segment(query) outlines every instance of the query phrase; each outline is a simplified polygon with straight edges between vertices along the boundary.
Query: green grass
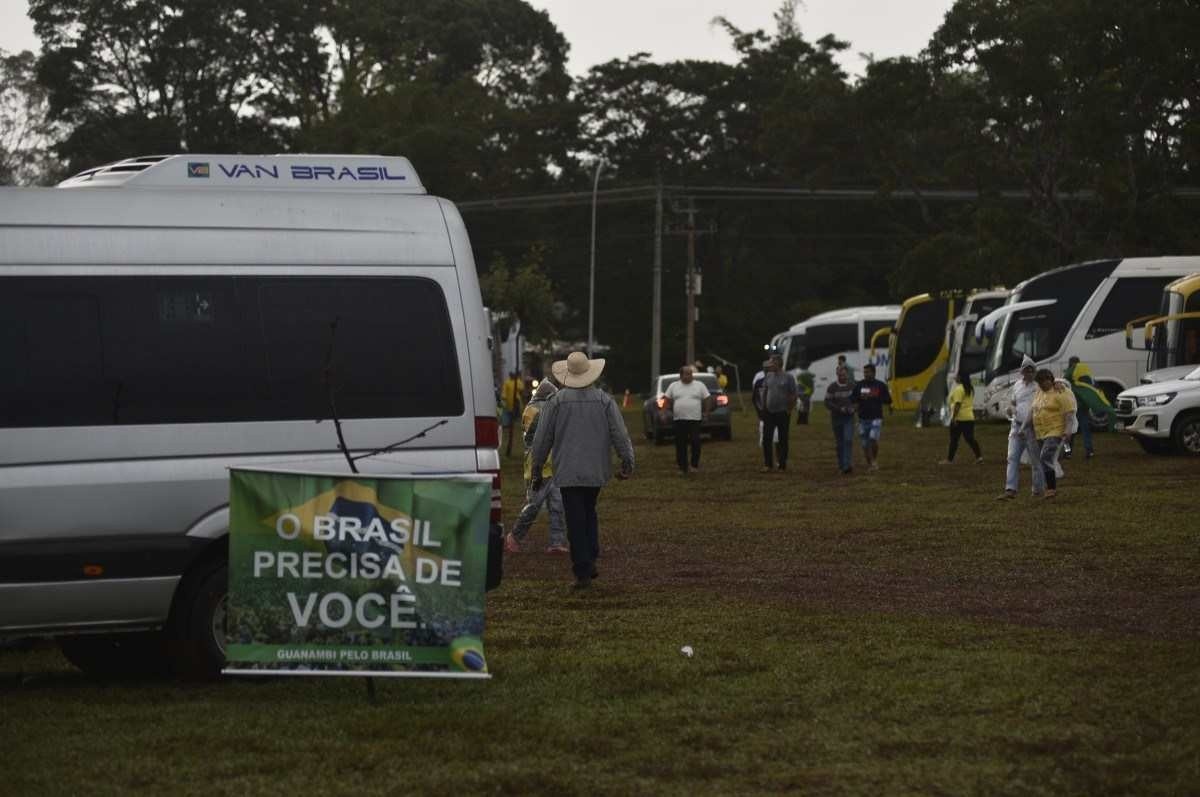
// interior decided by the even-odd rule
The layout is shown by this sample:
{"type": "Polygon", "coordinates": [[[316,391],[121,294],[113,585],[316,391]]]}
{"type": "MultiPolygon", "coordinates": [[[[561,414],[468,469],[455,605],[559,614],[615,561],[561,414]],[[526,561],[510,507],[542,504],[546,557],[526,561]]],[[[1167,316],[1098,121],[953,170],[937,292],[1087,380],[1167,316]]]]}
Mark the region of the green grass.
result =
{"type": "MultiPolygon", "coordinates": [[[[1018,501],[995,502],[1003,483],[1004,427],[980,428],[986,463],[937,467],[947,442],[945,429],[914,430],[907,415],[886,419],[880,472],[838,475],[826,417],[792,429],[793,460],[787,474],[759,474],[752,417],[737,415],[734,442],[706,444],[702,472],[684,479],[674,471],[673,449],[637,441],[638,469],[633,481],[611,484],[601,495],[602,574],[590,592],[572,595],[566,559],[545,555],[545,520],[533,527],[527,552],[508,557],[503,587],[490,594],[485,644],[494,679],[483,683],[380,680],[378,704],[367,703],[362,682],[341,679],[234,680],[210,685],[96,682],[76,672],[50,647],[0,654],[0,765],[5,793],[256,793],[735,794],[789,792],[812,794],[1183,794],[1200,792],[1200,525],[1195,512],[1200,461],[1146,456],[1128,439],[1100,434],[1095,461],[1072,460],[1055,502],[1029,498],[1027,470],[1018,501]]],[[[505,507],[510,523],[520,503],[519,459],[506,460],[505,507]]]]}

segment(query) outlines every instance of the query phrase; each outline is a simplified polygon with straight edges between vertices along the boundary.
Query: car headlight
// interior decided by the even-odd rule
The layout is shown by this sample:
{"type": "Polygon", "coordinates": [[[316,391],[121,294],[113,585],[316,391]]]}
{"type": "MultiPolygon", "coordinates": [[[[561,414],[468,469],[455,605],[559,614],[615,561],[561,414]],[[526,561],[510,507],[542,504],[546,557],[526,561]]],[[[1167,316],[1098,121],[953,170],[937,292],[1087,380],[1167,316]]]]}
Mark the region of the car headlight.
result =
{"type": "Polygon", "coordinates": [[[1140,397],[1136,400],[1139,407],[1154,406],[1161,406],[1170,402],[1176,395],[1176,393],[1163,393],[1150,396],[1140,397]]]}

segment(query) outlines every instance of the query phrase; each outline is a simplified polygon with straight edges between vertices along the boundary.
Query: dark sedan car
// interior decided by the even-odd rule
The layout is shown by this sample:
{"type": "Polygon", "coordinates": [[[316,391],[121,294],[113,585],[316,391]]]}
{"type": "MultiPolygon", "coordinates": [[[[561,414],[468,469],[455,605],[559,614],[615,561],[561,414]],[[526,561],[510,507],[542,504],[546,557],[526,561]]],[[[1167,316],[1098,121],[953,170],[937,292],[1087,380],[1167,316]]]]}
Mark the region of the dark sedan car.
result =
{"type": "MultiPolygon", "coordinates": [[[[651,397],[646,400],[643,407],[644,427],[646,438],[659,443],[673,436],[673,416],[671,411],[666,408],[665,392],[672,383],[679,380],[679,373],[660,375],[652,384],[651,397]]],[[[713,398],[713,410],[701,424],[701,431],[719,439],[730,440],[732,435],[729,401],[728,395],[718,387],[716,375],[705,373],[698,373],[694,378],[706,386],[713,398]]]]}

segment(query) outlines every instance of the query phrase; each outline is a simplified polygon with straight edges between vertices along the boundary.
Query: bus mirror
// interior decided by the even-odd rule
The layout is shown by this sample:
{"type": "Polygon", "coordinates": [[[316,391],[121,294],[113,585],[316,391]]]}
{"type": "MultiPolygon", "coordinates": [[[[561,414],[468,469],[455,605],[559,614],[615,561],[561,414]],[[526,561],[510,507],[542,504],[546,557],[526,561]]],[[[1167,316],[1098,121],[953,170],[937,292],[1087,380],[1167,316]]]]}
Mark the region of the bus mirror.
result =
{"type": "Polygon", "coordinates": [[[876,355],[877,339],[885,335],[890,336],[892,333],[892,327],[884,327],[875,331],[872,335],[870,342],[870,356],[873,360],[876,355]]]}
{"type": "Polygon", "coordinates": [[[1133,344],[1133,328],[1144,325],[1146,328],[1146,335],[1145,339],[1148,345],[1139,348],[1143,349],[1149,348],[1148,344],[1150,339],[1150,327],[1166,318],[1156,315],[1149,315],[1136,318],[1132,320],[1125,325],[1125,344],[1127,349],[1134,350],[1140,349],[1133,344]]]}

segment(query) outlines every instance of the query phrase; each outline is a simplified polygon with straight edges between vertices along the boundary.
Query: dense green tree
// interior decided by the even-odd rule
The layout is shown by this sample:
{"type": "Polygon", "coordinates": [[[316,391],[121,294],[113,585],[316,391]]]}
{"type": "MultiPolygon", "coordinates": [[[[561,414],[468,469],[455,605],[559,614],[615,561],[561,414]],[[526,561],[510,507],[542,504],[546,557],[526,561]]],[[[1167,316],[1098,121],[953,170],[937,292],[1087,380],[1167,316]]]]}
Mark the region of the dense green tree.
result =
{"type": "Polygon", "coordinates": [[[57,166],[51,151],[55,130],[49,120],[46,93],[35,77],[35,56],[28,51],[10,55],[0,50],[0,184],[36,184],[51,181],[57,176],[57,166]]]}
{"type": "Polygon", "coordinates": [[[38,65],[39,80],[48,92],[51,117],[69,129],[58,150],[74,169],[136,154],[192,150],[259,152],[284,148],[295,125],[308,115],[311,98],[320,94],[319,80],[325,68],[316,29],[315,4],[301,0],[264,0],[252,4],[238,0],[182,0],[176,3],[153,0],[30,0],[30,15],[44,47],[38,65]]]}

